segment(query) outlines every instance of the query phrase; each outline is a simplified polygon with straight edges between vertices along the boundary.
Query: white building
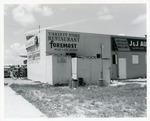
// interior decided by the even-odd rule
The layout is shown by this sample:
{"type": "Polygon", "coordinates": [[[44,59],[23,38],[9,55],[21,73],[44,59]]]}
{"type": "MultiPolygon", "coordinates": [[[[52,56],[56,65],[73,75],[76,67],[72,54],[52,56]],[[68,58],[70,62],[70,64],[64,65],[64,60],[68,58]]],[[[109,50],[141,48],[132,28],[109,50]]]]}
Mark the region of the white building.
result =
{"type": "Polygon", "coordinates": [[[48,29],[37,32],[32,32],[27,35],[27,40],[26,44],[28,64],[28,78],[33,80],[51,84],[63,83],[67,83],[72,78],[78,79],[79,78],[83,78],[84,82],[88,84],[97,84],[99,80],[103,80],[105,85],[109,84],[111,79],[122,79],[131,78],[146,77],[146,39],[144,38],[135,37],[119,36],[99,34],[84,33],[76,32],[61,31],[53,30],[46,30],[48,29]]]}

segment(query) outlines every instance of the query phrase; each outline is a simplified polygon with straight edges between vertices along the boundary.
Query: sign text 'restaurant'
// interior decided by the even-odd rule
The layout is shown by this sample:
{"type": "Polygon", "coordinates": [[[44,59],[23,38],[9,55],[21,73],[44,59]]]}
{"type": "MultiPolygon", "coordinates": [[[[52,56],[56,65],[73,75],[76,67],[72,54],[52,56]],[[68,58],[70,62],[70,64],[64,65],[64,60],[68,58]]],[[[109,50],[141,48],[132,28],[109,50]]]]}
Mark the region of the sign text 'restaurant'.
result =
{"type": "Polygon", "coordinates": [[[49,42],[50,48],[52,49],[53,47],[56,51],[56,47],[58,52],[58,48],[61,48],[61,51],[64,47],[65,50],[64,51],[67,49],[75,49],[73,50],[77,51],[77,43],[79,43],[80,39],[80,34],[74,33],[68,33],[54,32],[48,32],[48,34],[47,38],[49,42]]]}

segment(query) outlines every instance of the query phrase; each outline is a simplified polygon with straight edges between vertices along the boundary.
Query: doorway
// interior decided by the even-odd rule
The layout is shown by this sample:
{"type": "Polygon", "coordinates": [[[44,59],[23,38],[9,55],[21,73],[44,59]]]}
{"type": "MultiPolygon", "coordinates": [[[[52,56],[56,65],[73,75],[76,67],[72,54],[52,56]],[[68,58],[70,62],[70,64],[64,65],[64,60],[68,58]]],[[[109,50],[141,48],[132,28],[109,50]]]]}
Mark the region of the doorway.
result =
{"type": "Polygon", "coordinates": [[[126,71],[126,58],[119,58],[119,79],[126,79],[127,76],[126,71]]]}

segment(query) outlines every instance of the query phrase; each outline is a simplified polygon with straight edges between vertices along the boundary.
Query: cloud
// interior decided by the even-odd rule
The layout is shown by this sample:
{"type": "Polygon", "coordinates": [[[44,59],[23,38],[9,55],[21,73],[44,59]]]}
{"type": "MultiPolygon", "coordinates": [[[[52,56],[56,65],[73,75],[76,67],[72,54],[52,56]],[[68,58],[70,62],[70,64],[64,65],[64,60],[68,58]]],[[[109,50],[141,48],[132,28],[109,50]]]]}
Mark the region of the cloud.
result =
{"type": "Polygon", "coordinates": [[[13,16],[16,21],[20,24],[24,26],[26,26],[35,22],[35,19],[31,12],[29,12],[29,9],[25,8],[23,8],[25,7],[21,5],[19,6],[12,11],[13,16]]]}
{"type": "Polygon", "coordinates": [[[92,18],[88,18],[80,20],[67,23],[56,25],[54,25],[50,27],[48,27],[49,29],[61,27],[66,26],[77,24],[88,21],[95,19],[95,17],[90,17],[92,18]]]}
{"type": "Polygon", "coordinates": [[[36,19],[34,13],[37,13],[42,15],[43,16],[51,16],[53,14],[53,10],[52,12],[51,8],[45,6],[37,5],[39,4],[33,5],[35,4],[26,5],[22,5],[22,4],[18,6],[19,7],[14,8],[12,12],[13,16],[13,17],[15,20],[16,21],[20,24],[24,26],[30,25],[36,22],[36,19]]]}
{"type": "Polygon", "coordinates": [[[141,14],[137,16],[132,22],[132,24],[138,24],[146,20],[146,14],[141,14]]]}
{"type": "Polygon", "coordinates": [[[21,54],[26,54],[26,52],[25,45],[20,45],[19,43],[15,43],[10,46],[11,51],[13,54],[14,55],[19,56],[21,54]]]}
{"type": "Polygon", "coordinates": [[[22,29],[20,29],[13,31],[13,33],[16,37],[16,35],[24,33],[24,29],[20,28],[22,29]]]}
{"type": "Polygon", "coordinates": [[[113,19],[113,16],[109,15],[102,15],[104,16],[99,16],[99,19],[104,20],[109,20],[113,19]]]}
{"type": "MultiPolygon", "coordinates": [[[[41,30],[49,29],[53,29],[62,27],[72,25],[78,24],[84,22],[92,20],[98,17],[90,17],[92,18],[88,18],[84,19],[71,22],[60,24],[55,25],[48,27],[40,29],[41,30]]],[[[26,33],[26,34],[29,33],[37,31],[39,31],[39,29],[35,29],[37,30],[33,30],[26,33]]]]}
{"type": "Polygon", "coordinates": [[[51,16],[53,13],[51,9],[51,8],[46,7],[42,7],[44,8],[40,10],[43,10],[40,12],[42,12],[44,16],[51,16]]]}
{"type": "Polygon", "coordinates": [[[15,50],[22,47],[21,46],[19,43],[15,43],[9,47],[14,50],[15,50]]]}
{"type": "Polygon", "coordinates": [[[22,58],[18,55],[26,55],[27,53],[25,47],[25,45],[22,45],[18,43],[15,43],[11,45],[10,48],[4,51],[5,52],[4,56],[5,60],[5,63],[11,64],[9,63],[16,64],[23,64],[23,60],[26,58],[22,58]]]}
{"type": "Polygon", "coordinates": [[[98,13],[98,15],[103,15],[109,13],[109,9],[105,7],[101,8],[101,9],[98,13]]]}
{"type": "Polygon", "coordinates": [[[99,16],[97,17],[101,20],[112,20],[113,18],[113,17],[110,13],[109,9],[105,7],[104,7],[100,9],[97,15],[99,16]]]}
{"type": "Polygon", "coordinates": [[[65,11],[67,9],[63,7],[62,8],[61,6],[60,11],[65,11]]]}
{"type": "Polygon", "coordinates": [[[23,64],[23,62],[24,58],[19,57],[18,53],[14,51],[11,50],[13,49],[9,49],[5,51],[4,60],[5,58],[5,65],[6,63],[9,64],[14,64],[18,65],[19,64],[23,64]]]}
{"type": "Polygon", "coordinates": [[[4,15],[7,15],[8,9],[14,7],[16,5],[12,4],[5,4],[4,7],[4,15]]]}

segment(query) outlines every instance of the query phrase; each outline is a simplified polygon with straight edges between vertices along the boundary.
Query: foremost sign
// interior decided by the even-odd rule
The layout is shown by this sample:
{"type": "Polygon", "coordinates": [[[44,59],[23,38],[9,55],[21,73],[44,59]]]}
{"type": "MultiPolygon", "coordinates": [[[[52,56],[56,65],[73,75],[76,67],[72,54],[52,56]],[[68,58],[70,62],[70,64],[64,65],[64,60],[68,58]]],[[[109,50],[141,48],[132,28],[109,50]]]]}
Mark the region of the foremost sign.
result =
{"type": "Polygon", "coordinates": [[[47,47],[47,52],[54,53],[69,53],[67,52],[76,53],[78,50],[78,45],[80,41],[80,34],[76,33],[63,32],[47,31],[46,35],[47,39],[46,45],[47,47]]]}
{"type": "Polygon", "coordinates": [[[63,43],[56,43],[53,41],[52,41],[48,44],[50,44],[50,48],[76,48],[76,46],[77,44],[63,43]]]}
{"type": "Polygon", "coordinates": [[[141,40],[143,39],[132,39],[118,38],[112,38],[112,42],[113,46],[112,44],[113,50],[122,51],[146,51],[146,40],[145,39],[141,40]]]}

